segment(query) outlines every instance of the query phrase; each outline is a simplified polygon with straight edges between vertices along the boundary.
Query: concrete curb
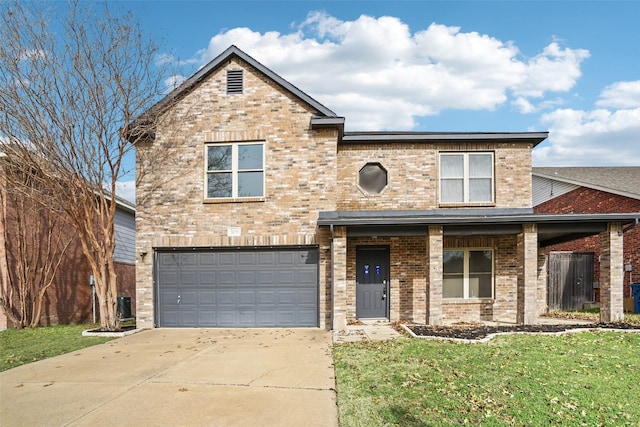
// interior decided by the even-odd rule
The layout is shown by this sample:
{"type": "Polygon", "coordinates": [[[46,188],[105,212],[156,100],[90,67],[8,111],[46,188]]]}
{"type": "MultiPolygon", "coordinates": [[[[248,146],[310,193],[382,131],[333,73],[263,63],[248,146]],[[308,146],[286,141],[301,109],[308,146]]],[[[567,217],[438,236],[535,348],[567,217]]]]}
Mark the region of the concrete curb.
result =
{"type": "Polygon", "coordinates": [[[602,328],[582,328],[568,329],[564,331],[554,332],[524,332],[520,331],[512,332],[504,332],[492,333],[481,339],[467,339],[446,337],[430,336],[424,336],[415,334],[408,326],[403,324],[399,325],[413,338],[438,340],[466,344],[476,344],[485,343],[501,335],[526,334],[535,334],[555,336],[560,336],[566,334],[594,331],[615,332],[640,333],[640,329],[624,329],[602,328]]]}
{"type": "Polygon", "coordinates": [[[147,328],[141,328],[139,329],[135,329],[119,332],[95,332],[95,329],[85,330],[82,332],[82,336],[101,337],[106,337],[119,338],[134,334],[142,331],[147,328]]]}

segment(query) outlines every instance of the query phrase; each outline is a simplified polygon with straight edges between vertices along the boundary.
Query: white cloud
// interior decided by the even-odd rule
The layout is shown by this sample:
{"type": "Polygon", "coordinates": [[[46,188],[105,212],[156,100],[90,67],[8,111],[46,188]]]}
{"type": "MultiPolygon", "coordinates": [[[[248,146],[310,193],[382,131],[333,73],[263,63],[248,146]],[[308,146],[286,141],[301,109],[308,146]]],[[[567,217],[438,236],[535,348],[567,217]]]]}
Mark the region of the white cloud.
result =
{"type": "Polygon", "coordinates": [[[636,81],[628,81],[618,82],[606,87],[600,95],[600,99],[595,104],[600,107],[621,108],[636,108],[640,107],[640,80],[636,81]]]}
{"type": "Polygon", "coordinates": [[[342,21],[323,12],[311,12],[300,25],[287,34],[276,32],[259,33],[247,28],[234,28],[211,37],[208,47],[197,52],[196,57],[201,67],[233,43],[340,115],[347,117],[346,127],[359,130],[409,130],[416,125],[416,117],[436,114],[446,109],[493,110],[506,103],[515,94],[514,106],[524,113],[536,109],[528,98],[540,98],[551,92],[567,92],[581,75],[580,64],[589,54],[586,50],[563,48],[555,41],[530,60],[523,59],[514,43],[475,32],[463,32],[458,28],[434,23],[413,33],[407,25],[398,18],[386,16],[376,18],[364,15],[352,21],[342,21]]]}
{"type": "Polygon", "coordinates": [[[583,166],[630,165],[637,166],[640,162],[640,108],[611,111],[604,109],[595,109],[591,111],[587,111],[568,109],[559,109],[542,116],[542,123],[549,125],[550,136],[548,144],[533,151],[533,163],[537,166],[583,166]]]}
{"type": "Polygon", "coordinates": [[[135,186],[135,181],[117,181],[116,184],[116,195],[134,204],[136,199],[135,196],[136,191],[135,186]]]}
{"type": "Polygon", "coordinates": [[[164,80],[165,92],[169,92],[174,89],[178,87],[180,84],[186,80],[186,77],[182,76],[183,75],[175,74],[177,75],[172,75],[167,78],[164,80]]]}

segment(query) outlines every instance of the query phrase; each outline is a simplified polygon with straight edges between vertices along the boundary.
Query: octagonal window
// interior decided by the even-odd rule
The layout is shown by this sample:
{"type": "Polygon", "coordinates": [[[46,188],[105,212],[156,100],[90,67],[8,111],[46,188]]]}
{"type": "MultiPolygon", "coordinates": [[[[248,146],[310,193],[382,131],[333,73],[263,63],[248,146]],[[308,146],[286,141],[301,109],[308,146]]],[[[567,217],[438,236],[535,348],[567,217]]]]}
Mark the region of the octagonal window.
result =
{"type": "Polygon", "coordinates": [[[368,193],[373,194],[379,194],[387,185],[387,170],[379,163],[368,163],[359,170],[358,184],[361,188],[368,193]]]}

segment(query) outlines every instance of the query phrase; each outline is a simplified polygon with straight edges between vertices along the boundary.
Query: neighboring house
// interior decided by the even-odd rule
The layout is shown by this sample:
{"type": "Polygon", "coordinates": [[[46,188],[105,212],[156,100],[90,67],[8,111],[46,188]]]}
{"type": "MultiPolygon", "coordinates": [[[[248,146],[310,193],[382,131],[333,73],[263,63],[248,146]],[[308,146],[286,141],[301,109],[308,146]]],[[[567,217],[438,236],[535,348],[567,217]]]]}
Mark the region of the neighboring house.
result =
{"type": "MultiPolygon", "coordinates": [[[[586,214],[640,212],[640,167],[535,167],[533,171],[533,204],[535,213],[564,214],[586,214]]],[[[587,302],[600,300],[600,243],[597,235],[546,247],[545,251],[549,258],[549,309],[577,309],[587,302]]],[[[631,297],[629,284],[640,282],[640,226],[634,224],[627,226],[624,236],[623,266],[624,296],[631,297]]]]}
{"type": "MultiPolygon", "coordinates": [[[[81,244],[78,238],[72,237],[56,275],[53,283],[47,290],[40,319],[40,325],[80,323],[93,320],[92,289],[90,283],[91,269],[83,253],[81,244]]],[[[8,284],[10,280],[16,280],[12,275],[18,274],[16,269],[18,252],[17,244],[25,243],[29,245],[40,245],[40,256],[44,256],[47,237],[46,223],[46,214],[42,214],[39,224],[44,228],[28,227],[26,233],[41,233],[37,235],[23,236],[22,240],[16,237],[17,230],[16,226],[18,219],[15,215],[22,215],[12,203],[12,197],[0,197],[4,203],[0,203],[0,254],[6,261],[0,260],[0,285],[8,284]]],[[[131,298],[131,308],[135,311],[135,207],[125,200],[117,198],[117,208],[115,220],[115,231],[116,247],[114,255],[116,266],[118,289],[118,295],[131,298]]],[[[11,321],[0,308],[0,330],[12,327],[11,321]]],[[[75,232],[68,224],[61,231],[69,236],[76,236],[75,232]]],[[[8,191],[6,182],[0,177],[0,192],[8,191]]],[[[20,249],[33,255],[34,247],[20,249]]],[[[99,320],[98,302],[96,298],[96,316],[99,320]]],[[[29,224],[36,224],[34,217],[29,219],[29,224]]]]}
{"type": "MultiPolygon", "coordinates": [[[[477,320],[532,324],[546,308],[546,273],[544,252],[538,248],[588,232],[601,236],[601,288],[609,303],[603,305],[603,319],[622,318],[622,277],[617,275],[622,264],[622,238],[618,232],[637,218],[634,214],[536,215],[532,209],[531,150],[548,136],[546,132],[495,133],[405,132],[344,132],[344,119],[232,45],[142,116],[134,125],[153,119],[161,124],[135,145],[140,182],[137,188],[137,323],[139,327],[198,327],[311,326],[339,330],[355,319],[377,318],[435,324],[477,320]]],[[[144,129],[133,128],[136,136],[145,135],[144,129]]]]}

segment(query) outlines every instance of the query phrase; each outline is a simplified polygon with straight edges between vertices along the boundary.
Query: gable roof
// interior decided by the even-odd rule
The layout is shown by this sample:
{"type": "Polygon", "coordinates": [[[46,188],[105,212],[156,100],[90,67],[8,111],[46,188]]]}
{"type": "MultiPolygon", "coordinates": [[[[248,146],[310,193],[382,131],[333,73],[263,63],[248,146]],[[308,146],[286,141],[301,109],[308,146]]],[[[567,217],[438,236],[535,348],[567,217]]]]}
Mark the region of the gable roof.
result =
{"type": "Polygon", "coordinates": [[[307,94],[268,68],[234,45],[232,45],[216,57],[181,84],[161,100],[153,107],[149,110],[161,111],[173,101],[180,98],[190,91],[193,87],[213,73],[217,69],[231,58],[235,57],[240,59],[248,64],[292,94],[319,112],[321,116],[332,117],[338,117],[334,112],[317,101],[307,94]]]}
{"type": "Polygon", "coordinates": [[[532,167],[532,175],[557,181],[589,188],[636,199],[640,199],[640,166],[636,167],[532,167]]]}

